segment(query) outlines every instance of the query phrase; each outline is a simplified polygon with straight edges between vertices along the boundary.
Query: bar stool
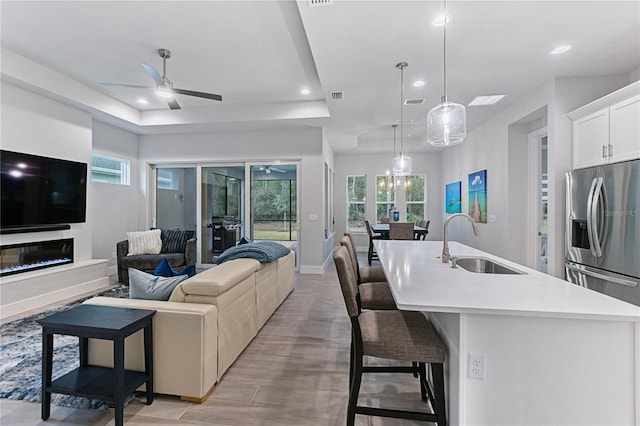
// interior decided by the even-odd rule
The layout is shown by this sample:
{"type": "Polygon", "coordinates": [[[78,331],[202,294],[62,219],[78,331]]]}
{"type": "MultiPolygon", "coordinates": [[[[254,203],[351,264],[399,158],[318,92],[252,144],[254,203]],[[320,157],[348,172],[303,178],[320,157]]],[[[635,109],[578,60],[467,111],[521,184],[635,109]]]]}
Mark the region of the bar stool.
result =
{"type": "Polygon", "coordinates": [[[422,313],[396,310],[362,312],[358,304],[358,286],[351,267],[346,247],[339,247],[334,252],[334,260],[348,314],[351,320],[352,331],[349,399],[347,413],[347,426],[354,426],[356,414],[407,419],[434,422],[441,426],[446,426],[446,413],[443,364],[445,360],[446,347],[436,331],[422,313]],[[422,400],[431,406],[432,413],[361,406],[357,404],[363,373],[387,373],[391,372],[414,373],[416,368],[397,366],[379,367],[363,366],[363,356],[370,356],[410,362],[417,359],[422,400]],[[433,381],[433,390],[428,381],[426,371],[426,364],[430,365],[433,381]]]}
{"type": "Polygon", "coordinates": [[[356,246],[352,232],[347,230],[343,233],[349,240],[350,245],[347,247],[350,251],[352,263],[356,266],[356,270],[358,278],[358,284],[361,284],[365,282],[386,282],[387,280],[383,270],[382,266],[378,265],[370,266],[360,266],[357,256],[356,246]]]}
{"type": "Polygon", "coordinates": [[[342,247],[346,248],[349,258],[350,271],[358,284],[359,298],[359,305],[362,309],[379,310],[393,310],[397,309],[393,296],[386,280],[378,282],[360,282],[356,272],[358,269],[357,257],[355,249],[346,235],[340,240],[342,247]]]}

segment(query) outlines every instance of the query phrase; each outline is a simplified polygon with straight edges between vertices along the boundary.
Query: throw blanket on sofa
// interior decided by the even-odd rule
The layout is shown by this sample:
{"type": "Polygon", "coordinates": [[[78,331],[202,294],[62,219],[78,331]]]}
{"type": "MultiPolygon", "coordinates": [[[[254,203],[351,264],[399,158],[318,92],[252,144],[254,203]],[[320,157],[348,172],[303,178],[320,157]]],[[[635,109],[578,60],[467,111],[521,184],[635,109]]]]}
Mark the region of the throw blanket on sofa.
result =
{"type": "Polygon", "coordinates": [[[224,251],[215,261],[215,263],[220,264],[230,260],[241,258],[252,258],[257,260],[262,263],[269,263],[279,258],[287,255],[291,251],[286,247],[279,243],[267,241],[262,241],[234,246],[224,251]]]}

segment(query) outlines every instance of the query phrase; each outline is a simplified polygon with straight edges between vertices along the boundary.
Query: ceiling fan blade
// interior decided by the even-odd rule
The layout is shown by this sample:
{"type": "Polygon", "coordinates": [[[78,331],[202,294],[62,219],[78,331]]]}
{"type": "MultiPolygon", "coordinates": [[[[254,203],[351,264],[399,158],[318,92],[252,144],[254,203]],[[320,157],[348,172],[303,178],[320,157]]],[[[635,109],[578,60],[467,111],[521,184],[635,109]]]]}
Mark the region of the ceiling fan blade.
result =
{"type": "Polygon", "coordinates": [[[180,105],[179,105],[175,99],[171,98],[172,99],[167,99],[167,102],[171,110],[181,109],[180,105]]]}
{"type": "Polygon", "coordinates": [[[153,79],[156,83],[156,84],[160,86],[164,86],[165,84],[164,80],[160,74],[153,66],[145,64],[142,64],[142,65],[146,71],[153,79]]]}
{"type": "Polygon", "coordinates": [[[139,88],[155,88],[152,86],[136,85],[115,83],[101,82],[97,83],[102,86],[116,86],[120,87],[139,88]]]}
{"type": "Polygon", "coordinates": [[[192,96],[204,98],[220,101],[222,101],[222,96],[217,94],[213,94],[188,90],[180,89],[173,88],[172,91],[175,93],[179,94],[192,96]]]}

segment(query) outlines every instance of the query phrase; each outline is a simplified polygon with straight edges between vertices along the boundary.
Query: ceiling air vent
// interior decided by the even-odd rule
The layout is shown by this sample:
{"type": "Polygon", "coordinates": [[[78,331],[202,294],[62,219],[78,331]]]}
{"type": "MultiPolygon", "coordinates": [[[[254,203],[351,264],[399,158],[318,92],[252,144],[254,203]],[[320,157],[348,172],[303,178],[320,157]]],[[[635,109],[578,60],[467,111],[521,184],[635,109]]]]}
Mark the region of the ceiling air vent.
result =
{"type": "Polygon", "coordinates": [[[335,92],[331,92],[331,100],[335,101],[339,101],[344,100],[344,92],[342,91],[333,91],[335,92]]]}
{"type": "Polygon", "coordinates": [[[423,98],[418,98],[414,99],[405,99],[404,104],[407,105],[420,105],[424,103],[425,99],[423,98]]]}
{"type": "Polygon", "coordinates": [[[333,0],[308,0],[309,6],[314,7],[320,6],[329,5],[333,3],[333,0]]]}

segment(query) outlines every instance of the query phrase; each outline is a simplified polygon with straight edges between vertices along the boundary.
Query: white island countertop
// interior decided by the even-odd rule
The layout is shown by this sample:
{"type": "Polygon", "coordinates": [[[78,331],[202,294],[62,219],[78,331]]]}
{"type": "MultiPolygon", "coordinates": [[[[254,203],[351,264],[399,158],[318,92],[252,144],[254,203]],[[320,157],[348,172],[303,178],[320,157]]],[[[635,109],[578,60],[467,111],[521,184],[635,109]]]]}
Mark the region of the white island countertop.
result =
{"type": "Polygon", "coordinates": [[[470,272],[459,266],[454,269],[441,261],[443,241],[417,241],[375,240],[374,244],[398,307],[404,310],[439,312],[488,314],[535,317],[564,318],[640,322],[640,307],[619,300],[554,277],[456,242],[449,242],[450,255],[460,258],[474,256],[484,257],[523,273],[519,274],[494,274],[470,272]]]}

